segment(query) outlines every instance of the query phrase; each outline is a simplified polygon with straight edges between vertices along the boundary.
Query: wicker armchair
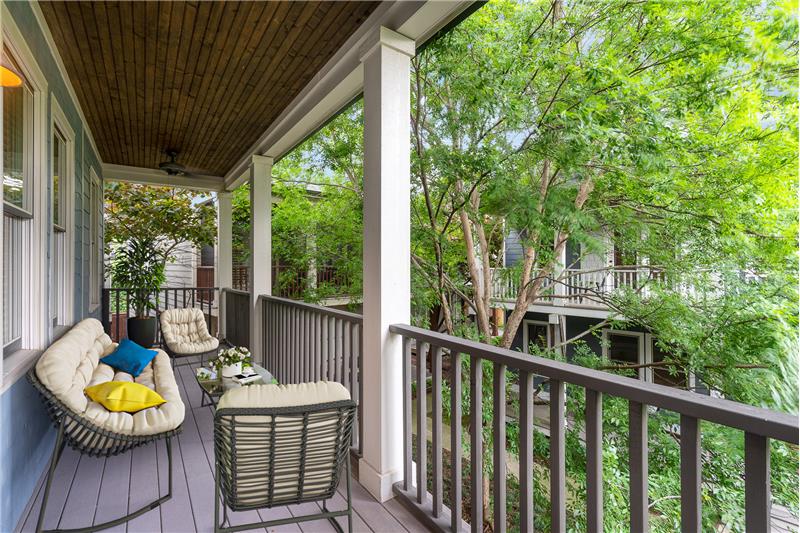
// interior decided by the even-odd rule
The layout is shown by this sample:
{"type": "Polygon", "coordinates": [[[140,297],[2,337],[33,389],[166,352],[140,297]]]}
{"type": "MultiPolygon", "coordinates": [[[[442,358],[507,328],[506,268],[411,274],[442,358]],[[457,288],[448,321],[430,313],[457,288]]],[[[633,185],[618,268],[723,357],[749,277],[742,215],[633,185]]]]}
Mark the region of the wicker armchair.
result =
{"type": "Polygon", "coordinates": [[[221,399],[215,413],[214,430],[215,456],[215,532],[229,532],[255,528],[268,528],[286,523],[328,519],[338,532],[343,530],[334,517],[348,516],[348,531],[352,531],[352,514],[349,446],[356,408],[346,389],[338,383],[320,382],[294,385],[257,385],[230,390],[221,399]],[[228,510],[241,511],[303,503],[321,500],[323,512],[284,519],[226,527],[228,510]],[[346,470],[347,510],[329,511],[326,502],[336,493],[342,468],[346,470]],[[223,514],[220,521],[220,502],[223,514]]]}
{"type": "Polygon", "coordinates": [[[171,357],[174,367],[176,358],[200,356],[200,364],[202,365],[206,356],[216,356],[219,346],[219,340],[209,333],[203,311],[197,308],[184,308],[180,309],[169,309],[160,313],[161,332],[164,350],[171,357]]]}

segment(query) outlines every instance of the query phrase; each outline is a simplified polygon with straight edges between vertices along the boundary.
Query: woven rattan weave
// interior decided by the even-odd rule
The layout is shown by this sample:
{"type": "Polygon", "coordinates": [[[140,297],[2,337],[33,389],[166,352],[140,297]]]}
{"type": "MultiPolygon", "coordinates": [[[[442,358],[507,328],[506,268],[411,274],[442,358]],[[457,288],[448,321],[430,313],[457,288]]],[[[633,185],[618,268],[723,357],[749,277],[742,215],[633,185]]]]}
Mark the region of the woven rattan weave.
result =
{"type": "Polygon", "coordinates": [[[348,516],[348,531],[352,531],[352,516],[350,462],[350,443],[357,404],[350,400],[322,404],[273,408],[220,408],[215,412],[214,433],[216,466],[215,485],[215,531],[230,532],[311,520],[328,519],[337,531],[343,531],[334,517],[348,516]],[[228,521],[227,510],[240,511],[303,503],[321,500],[323,512],[279,520],[225,527],[228,521]],[[326,502],[336,494],[342,468],[346,471],[347,510],[329,511],[326,502]],[[223,514],[221,522],[219,515],[221,497],[223,514]]]}
{"type": "Polygon", "coordinates": [[[79,414],[70,410],[50,391],[43,385],[36,375],[34,367],[27,374],[28,379],[40,394],[50,417],[58,432],[45,483],[45,490],[37,524],[37,532],[46,531],[59,531],[72,533],[96,531],[124,523],[159,506],[171,498],[172,490],[172,457],[171,438],[181,432],[181,427],[162,433],[147,435],[128,435],[111,432],[97,426],[79,414]],[[131,513],[116,519],[84,528],[61,530],[42,530],[43,522],[54,472],[66,445],[85,455],[96,457],[108,457],[118,455],[137,447],[162,439],[166,439],[169,474],[167,494],[131,513]]]}

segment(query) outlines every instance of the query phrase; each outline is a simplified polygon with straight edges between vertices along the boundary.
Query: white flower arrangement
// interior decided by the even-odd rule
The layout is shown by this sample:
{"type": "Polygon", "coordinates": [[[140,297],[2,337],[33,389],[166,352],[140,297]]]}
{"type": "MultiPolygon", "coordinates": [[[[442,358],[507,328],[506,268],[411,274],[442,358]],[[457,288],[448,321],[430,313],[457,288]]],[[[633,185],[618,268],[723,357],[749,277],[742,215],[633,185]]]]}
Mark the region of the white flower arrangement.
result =
{"type": "Polygon", "coordinates": [[[218,356],[213,363],[217,369],[224,367],[236,365],[242,362],[242,366],[247,366],[250,364],[251,354],[249,350],[245,347],[232,347],[219,352],[218,356]]]}

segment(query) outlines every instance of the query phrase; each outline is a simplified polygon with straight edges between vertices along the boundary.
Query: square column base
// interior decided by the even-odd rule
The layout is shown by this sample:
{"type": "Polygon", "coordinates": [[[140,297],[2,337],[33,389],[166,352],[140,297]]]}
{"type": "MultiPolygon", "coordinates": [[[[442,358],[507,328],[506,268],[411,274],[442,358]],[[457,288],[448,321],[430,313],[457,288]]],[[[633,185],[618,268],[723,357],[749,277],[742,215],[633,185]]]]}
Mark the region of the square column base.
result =
{"type": "Polygon", "coordinates": [[[377,471],[362,457],[359,461],[359,471],[358,481],[368,492],[380,502],[384,502],[394,497],[393,487],[394,483],[402,480],[402,471],[396,470],[386,473],[381,473],[377,471]]]}

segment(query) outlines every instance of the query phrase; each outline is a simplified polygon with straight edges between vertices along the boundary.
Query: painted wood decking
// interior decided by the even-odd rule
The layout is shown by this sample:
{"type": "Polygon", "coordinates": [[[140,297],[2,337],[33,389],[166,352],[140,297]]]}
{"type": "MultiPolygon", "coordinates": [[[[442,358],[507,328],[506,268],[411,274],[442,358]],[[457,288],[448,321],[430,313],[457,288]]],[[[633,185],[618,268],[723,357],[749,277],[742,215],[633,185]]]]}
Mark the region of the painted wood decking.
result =
{"type": "MultiPolygon", "coordinates": [[[[66,448],[56,471],[44,524],[45,528],[75,528],[103,522],[124,515],[157,498],[157,490],[164,494],[167,488],[167,456],[164,441],[139,448],[123,455],[106,459],[83,456],[71,449],[66,448]]],[[[160,531],[172,533],[213,531],[213,462],[214,464],[212,407],[201,407],[201,392],[192,374],[192,367],[184,366],[177,369],[176,376],[187,408],[183,431],[173,443],[173,496],[170,501],[128,523],[106,531],[151,533],[160,531]]],[[[407,510],[394,500],[381,504],[371,497],[363,487],[353,482],[354,532],[418,532],[427,531],[407,510]]],[[[319,512],[320,508],[315,502],[301,505],[230,514],[232,525],[319,512]]],[[[35,529],[43,491],[40,487],[18,526],[18,531],[31,532],[35,529]]],[[[315,521],[277,527],[269,531],[316,532],[335,531],[327,521],[315,521]]],[[[331,505],[333,509],[345,509],[344,488],[344,482],[331,505]]],[[[346,530],[346,519],[339,518],[341,525],[346,530]]]]}

